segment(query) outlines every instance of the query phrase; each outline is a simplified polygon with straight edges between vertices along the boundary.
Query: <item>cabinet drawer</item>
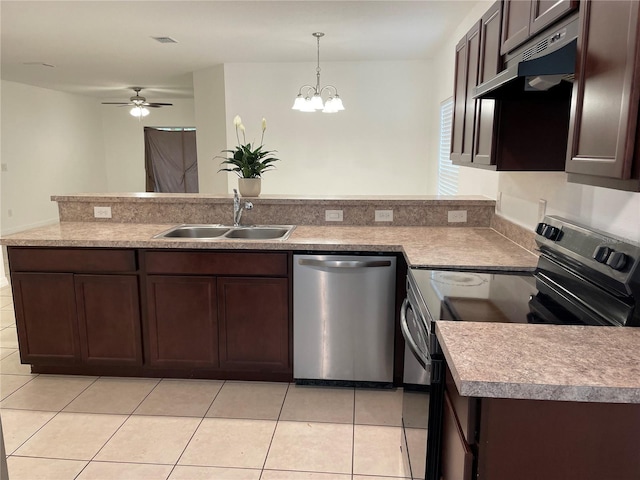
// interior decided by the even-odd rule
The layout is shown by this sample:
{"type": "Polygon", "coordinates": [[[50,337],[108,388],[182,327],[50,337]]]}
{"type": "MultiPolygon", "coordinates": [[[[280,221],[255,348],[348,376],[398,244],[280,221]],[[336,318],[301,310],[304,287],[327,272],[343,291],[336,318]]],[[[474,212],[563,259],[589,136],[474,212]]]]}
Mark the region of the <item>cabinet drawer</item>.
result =
{"type": "Polygon", "coordinates": [[[135,251],[122,249],[46,248],[34,248],[8,247],[9,264],[12,271],[35,272],[101,273],[132,272],[137,269],[135,251]]]}
{"type": "Polygon", "coordinates": [[[460,396],[449,369],[447,367],[446,374],[445,389],[454,411],[455,416],[465,440],[468,444],[472,445],[476,443],[477,414],[478,410],[478,399],[473,397],[468,397],[460,396]]]}
{"type": "Polygon", "coordinates": [[[253,275],[286,276],[288,272],[288,255],[283,253],[242,252],[238,253],[204,252],[181,252],[145,251],[146,272],[150,274],[184,274],[217,275],[253,275]]]}

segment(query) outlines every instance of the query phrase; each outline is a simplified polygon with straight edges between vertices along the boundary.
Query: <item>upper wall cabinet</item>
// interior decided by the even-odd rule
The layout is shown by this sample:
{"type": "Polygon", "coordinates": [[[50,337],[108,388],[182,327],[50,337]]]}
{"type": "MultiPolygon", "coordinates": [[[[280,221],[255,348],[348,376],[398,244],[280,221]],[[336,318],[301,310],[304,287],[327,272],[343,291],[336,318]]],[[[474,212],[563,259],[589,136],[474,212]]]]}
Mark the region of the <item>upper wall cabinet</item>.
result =
{"type": "Polygon", "coordinates": [[[505,55],[545,28],[577,8],[579,0],[504,0],[502,38],[500,52],[505,55]]]}
{"type": "Polygon", "coordinates": [[[573,87],[572,103],[566,168],[568,181],[632,191],[640,191],[640,137],[638,131],[638,122],[640,91],[639,5],[637,1],[600,1],[588,1],[581,7],[581,28],[578,43],[578,58],[576,68],[576,80],[573,87]]]}
{"type": "Polygon", "coordinates": [[[456,63],[454,93],[454,112],[452,133],[451,156],[452,162],[461,165],[491,166],[494,162],[495,100],[478,100],[473,98],[473,91],[476,86],[495,76],[500,70],[502,65],[499,49],[501,18],[501,4],[497,1],[459,42],[456,48],[456,63]]]}

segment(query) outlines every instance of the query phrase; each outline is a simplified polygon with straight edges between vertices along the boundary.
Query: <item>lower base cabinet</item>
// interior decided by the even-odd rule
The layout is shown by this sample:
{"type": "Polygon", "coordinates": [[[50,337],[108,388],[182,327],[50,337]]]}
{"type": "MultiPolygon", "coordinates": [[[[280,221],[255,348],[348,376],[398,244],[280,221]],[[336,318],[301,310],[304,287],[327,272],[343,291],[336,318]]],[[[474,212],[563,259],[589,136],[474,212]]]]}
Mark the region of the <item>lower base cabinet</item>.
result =
{"type": "Polygon", "coordinates": [[[142,352],[137,277],[130,275],[80,275],[68,273],[14,273],[12,277],[21,360],[26,363],[47,363],[57,365],[72,365],[85,363],[91,365],[142,365],[142,352]]]}
{"type": "Polygon", "coordinates": [[[289,332],[288,297],[288,280],[283,278],[218,278],[218,307],[220,327],[220,366],[225,369],[236,370],[277,371],[286,372],[291,371],[289,332]]]}
{"type": "Polygon", "coordinates": [[[218,335],[216,279],[207,277],[169,276],[158,276],[154,275],[147,278],[148,318],[148,364],[157,367],[193,368],[218,368],[218,335]]]}
{"type": "Polygon", "coordinates": [[[452,382],[447,381],[442,444],[442,480],[541,480],[637,480],[640,476],[640,457],[637,453],[637,446],[640,441],[640,405],[537,400],[460,397],[452,382]]]}
{"type": "Polygon", "coordinates": [[[288,381],[292,381],[291,299],[290,252],[239,252],[175,250],[9,247],[8,254],[13,288],[21,361],[32,365],[32,371],[39,373],[288,381]]]}

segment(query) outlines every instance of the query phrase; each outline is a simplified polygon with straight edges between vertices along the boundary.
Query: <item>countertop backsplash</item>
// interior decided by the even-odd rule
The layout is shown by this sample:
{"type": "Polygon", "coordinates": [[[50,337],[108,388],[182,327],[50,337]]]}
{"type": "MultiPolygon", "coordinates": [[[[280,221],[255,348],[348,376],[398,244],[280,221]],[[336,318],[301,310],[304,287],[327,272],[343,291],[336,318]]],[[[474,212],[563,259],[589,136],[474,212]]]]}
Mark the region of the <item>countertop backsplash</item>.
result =
{"type": "MultiPolygon", "coordinates": [[[[241,200],[253,202],[253,209],[243,211],[243,224],[276,224],[350,226],[440,226],[463,227],[490,227],[496,201],[479,196],[442,197],[438,196],[374,197],[361,198],[355,197],[321,197],[315,198],[266,196],[253,198],[247,197],[241,200]],[[448,211],[466,211],[467,222],[448,222],[448,211]],[[392,210],[393,221],[375,221],[375,210],[392,210]],[[342,210],[343,221],[326,220],[327,210],[342,210]]],[[[213,223],[228,224],[233,221],[232,195],[220,196],[177,194],[149,194],[122,194],[53,196],[51,200],[58,201],[60,221],[71,222],[83,222],[90,221],[128,223],[213,223]],[[94,218],[94,207],[111,207],[111,218],[94,218]]]]}

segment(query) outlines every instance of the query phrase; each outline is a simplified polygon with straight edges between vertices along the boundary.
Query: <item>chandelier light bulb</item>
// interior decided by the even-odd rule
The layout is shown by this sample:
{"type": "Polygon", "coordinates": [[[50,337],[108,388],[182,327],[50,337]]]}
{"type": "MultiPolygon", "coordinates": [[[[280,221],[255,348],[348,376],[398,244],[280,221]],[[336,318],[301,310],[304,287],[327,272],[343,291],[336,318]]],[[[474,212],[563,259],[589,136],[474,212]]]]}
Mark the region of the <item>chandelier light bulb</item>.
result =
{"type": "Polygon", "coordinates": [[[312,97],[311,102],[311,106],[316,110],[322,110],[324,107],[323,101],[321,96],[319,95],[321,94],[316,94],[312,97]]]}
{"type": "Polygon", "coordinates": [[[302,94],[299,94],[296,98],[292,107],[292,109],[300,111],[303,111],[304,106],[306,101],[302,94]]]}

